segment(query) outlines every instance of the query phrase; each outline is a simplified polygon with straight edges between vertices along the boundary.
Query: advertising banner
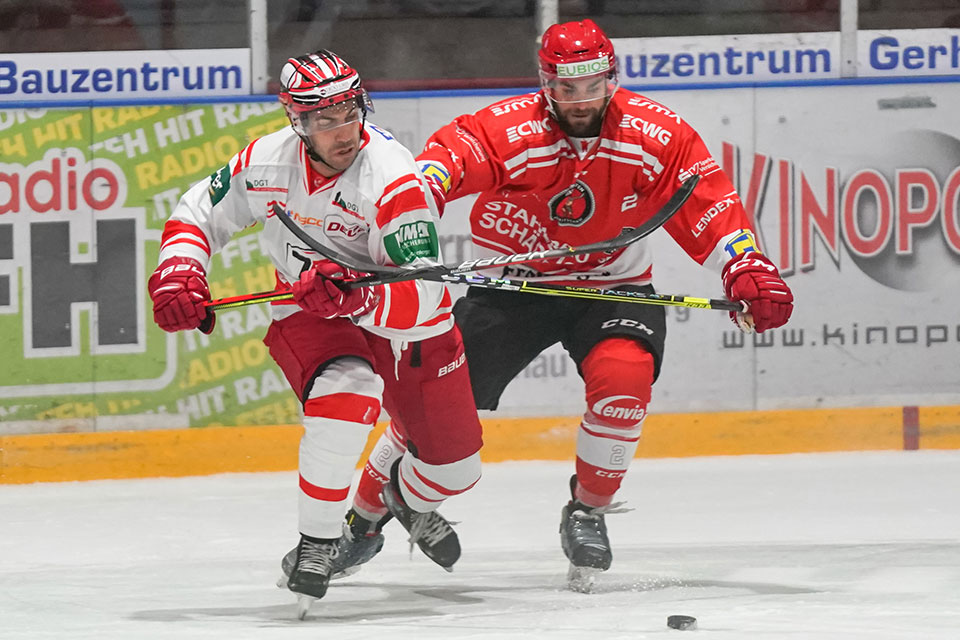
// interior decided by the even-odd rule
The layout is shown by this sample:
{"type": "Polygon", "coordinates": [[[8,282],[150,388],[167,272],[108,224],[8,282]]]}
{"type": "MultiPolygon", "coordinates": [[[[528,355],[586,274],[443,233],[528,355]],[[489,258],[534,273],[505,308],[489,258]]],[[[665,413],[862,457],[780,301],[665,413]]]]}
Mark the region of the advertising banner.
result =
{"type": "Polygon", "coordinates": [[[857,35],[858,62],[857,73],[859,77],[910,77],[960,74],[960,29],[915,29],[911,30],[859,31],[857,35]]]}
{"type": "Polygon", "coordinates": [[[250,49],[164,50],[10,54],[0,53],[0,101],[92,101],[144,98],[155,100],[190,97],[247,95],[251,94],[250,49]]]}
{"type": "MultiPolygon", "coordinates": [[[[741,334],[721,311],[667,308],[668,332],[665,361],[651,407],[657,413],[718,410],[960,404],[960,158],[960,126],[952,106],[960,101],[960,83],[810,87],[648,92],[692,123],[739,190],[748,211],[758,222],[763,250],[777,262],[796,296],[796,310],[788,326],[759,336],[741,334]]],[[[298,422],[298,405],[262,345],[269,315],[263,304],[218,312],[215,333],[164,334],[153,323],[145,282],[155,266],[161,229],[181,193],[193,182],[218,170],[250,140],[287,124],[276,103],[221,104],[199,106],[0,111],[0,404],[0,433],[222,425],[288,424],[298,422]]],[[[583,411],[582,385],[572,360],[555,346],[536,359],[506,390],[498,415],[575,415],[583,411]]],[[[441,124],[496,100],[497,96],[394,99],[377,95],[373,120],[415,151],[441,124]]],[[[214,297],[269,290],[275,281],[253,228],[239,235],[212,262],[210,277],[214,297]]],[[[654,284],[661,293],[721,297],[720,276],[696,264],[663,232],[654,235],[654,284]]],[[[466,221],[470,198],[449,203],[440,228],[445,262],[454,263],[471,257],[466,221]]]]}
{"type": "MultiPolygon", "coordinates": [[[[0,431],[7,433],[85,429],[172,427],[200,424],[297,423],[297,406],[278,373],[267,365],[269,358],[261,341],[268,319],[267,309],[259,305],[220,314],[216,333],[210,339],[196,332],[168,335],[154,325],[145,281],[156,266],[161,228],[185,188],[224,166],[248,141],[284,126],[287,121],[277,102],[57,110],[0,110],[0,347],[4,364],[0,371],[0,431]]],[[[216,297],[273,288],[274,276],[260,252],[255,230],[239,237],[212,261],[211,286],[216,297]]]]}
{"type": "Polygon", "coordinates": [[[614,39],[622,83],[649,85],[663,84],[780,82],[840,77],[840,34],[835,31],[809,33],[777,34],[716,35],[689,37],[654,37],[614,39]]]}
{"type": "MultiPolygon", "coordinates": [[[[627,38],[614,39],[622,83],[626,85],[661,85],[783,83],[835,79],[842,76],[841,36],[839,32],[796,33],[627,38]]],[[[877,30],[857,31],[857,77],[913,77],[960,74],[960,29],[877,30]]]]}
{"type": "MultiPolygon", "coordinates": [[[[684,355],[671,363],[693,394],[680,387],[669,394],[676,403],[691,402],[706,410],[748,400],[758,408],[958,404],[960,400],[960,322],[960,300],[954,295],[960,284],[960,215],[957,208],[960,183],[960,127],[951,113],[960,84],[931,84],[810,88],[769,88],[755,91],[721,90],[700,101],[686,91],[662,95],[703,132],[709,147],[735,182],[748,210],[758,221],[764,250],[775,259],[797,297],[795,312],[788,326],[754,338],[706,325],[703,314],[692,315],[681,340],[672,342],[684,355]],[[754,388],[742,398],[740,374],[746,364],[753,371],[754,388]],[[714,364],[705,368],[689,364],[705,356],[714,364]],[[745,110],[748,92],[753,108],[745,110]]],[[[689,261],[666,259],[661,288],[694,285],[703,275],[689,268],[689,261]]],[[[674,244],[664,241],[662,253],[670,257],[674,244]]],[[[716,281],[708,276],[702,286],[716,281]]]]}

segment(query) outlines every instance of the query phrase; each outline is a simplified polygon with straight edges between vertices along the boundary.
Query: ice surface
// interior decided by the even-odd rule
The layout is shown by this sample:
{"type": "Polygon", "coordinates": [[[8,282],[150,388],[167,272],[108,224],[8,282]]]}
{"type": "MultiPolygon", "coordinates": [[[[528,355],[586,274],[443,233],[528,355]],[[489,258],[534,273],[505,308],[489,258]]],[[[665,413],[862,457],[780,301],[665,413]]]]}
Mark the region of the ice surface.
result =
{"type": "Polygon", "coordinates": [[[613,567],[599,578],[595,594],[576,594],[563,588],[567,564],[560,549],[557,530],[572,463],[527,462],[486,465],[482,481],[468,494],[450,501],[442,512],[457,525],[465,553],[450,575],[418,553],[410,558],[404,533],[395,522],[387,525],[385,550],[356,575],[334,583],[304,621],[297,620],[294,595],[274,587],[281,556],[297,541],[295,473],[236,474],[191,478],[0,486],[0,639],[157,640],[276,638],[345,639],[640,638],[782,639],[786,638],[953,639],[960,637],[960,450],[651,460],[635,460],[619,495],[635,511],[606,517],[615,551],[613,567]],[[674,613],[697,617],[696,631],[669,630],[665,618],[674,613]]]}

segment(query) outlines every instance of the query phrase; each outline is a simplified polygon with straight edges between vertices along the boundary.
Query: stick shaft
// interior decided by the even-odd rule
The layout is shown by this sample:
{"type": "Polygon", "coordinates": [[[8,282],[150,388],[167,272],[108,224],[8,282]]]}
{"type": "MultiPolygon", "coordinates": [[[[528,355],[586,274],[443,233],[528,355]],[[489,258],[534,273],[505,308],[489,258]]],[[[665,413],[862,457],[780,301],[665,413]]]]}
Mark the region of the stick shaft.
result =
{"type": "Polygon", "coordinates": [[[323,244],[294,222],[278,204],[273,204],[273,211],[279,221],[294,235],[314,251],[336,263],[354,270],[370,274],[356,282],[366,286],[419,279],[438,281],[451,274],[470,273],[481,269],[511,265],[541,260],[612,251],[623,248],[653,233],[675,215],[689,198],[701,178],[698,174],[687,179],[662,207],[647,220],[635,228],[625,230],[613,238],[577,247],[568,247],[479,259],[469,260],[458,265],[437,265],[422,267],[402,267],[374,264],[368,261],[343,254],[323,244]]]}
{"type": "MultiPolygon", "coordinates": [[[[437,279],[452,284],[463,284],[482,288],[512,291],[523,293],[603,301],[613,301],[693,308],[712,309],[726,311],[747,311],[742,303],[721,299],[710,299],[697,297],[649,293],[531,282],[521,280],[497,279],[475,274],[444,274],[437,279]]],[[[228,309],[258,303],[293,299],[293,294],[289,291],[271,291],[223,298],[206,302],[205,306],[212,310],[228,309]]]]}

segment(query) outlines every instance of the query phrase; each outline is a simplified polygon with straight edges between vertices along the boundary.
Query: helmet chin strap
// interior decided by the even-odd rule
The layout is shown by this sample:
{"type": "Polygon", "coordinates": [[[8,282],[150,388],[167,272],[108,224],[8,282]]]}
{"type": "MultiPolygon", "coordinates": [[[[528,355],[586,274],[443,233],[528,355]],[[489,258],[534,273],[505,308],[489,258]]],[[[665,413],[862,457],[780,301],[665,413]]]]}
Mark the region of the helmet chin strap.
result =
{"type": "Polygon", "coordinates": [[[300,135],[300,137],[304,144],[308,156],[311,160],[319,162],[330,168],[332,170],[336,171],[336,169],[325,160],[320,154],[316,152],[311,143],[309,137],[300,135]]]}

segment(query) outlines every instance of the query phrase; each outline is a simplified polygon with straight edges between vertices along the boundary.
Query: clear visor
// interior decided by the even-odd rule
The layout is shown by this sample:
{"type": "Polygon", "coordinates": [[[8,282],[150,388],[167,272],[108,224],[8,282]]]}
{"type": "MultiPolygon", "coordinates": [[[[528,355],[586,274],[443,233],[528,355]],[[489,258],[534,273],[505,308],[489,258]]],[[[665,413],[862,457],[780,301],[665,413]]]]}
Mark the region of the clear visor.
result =
{"type": "Polygon", "coordinates": [[[554,102],[563,104],[589,102],[610,97],[618,87],[618,77],[614,68],[600,73],[575,77],[563,77],[543,71],[540,72],[541,85],[545,94],[554,102]]]}
{"type": "Polygon", "coordinates": [[[360,122],[364,116],[359,100],[350,100],[324,108],[320,108],[304,111],[287,110],[295,130],[300,134],[309,136],[316,133],[330,131],[342,127],[360,122]]]}

